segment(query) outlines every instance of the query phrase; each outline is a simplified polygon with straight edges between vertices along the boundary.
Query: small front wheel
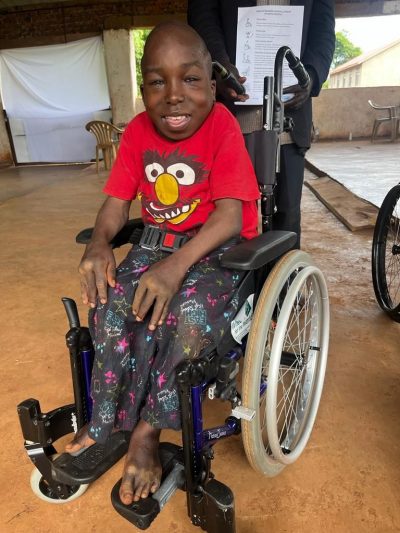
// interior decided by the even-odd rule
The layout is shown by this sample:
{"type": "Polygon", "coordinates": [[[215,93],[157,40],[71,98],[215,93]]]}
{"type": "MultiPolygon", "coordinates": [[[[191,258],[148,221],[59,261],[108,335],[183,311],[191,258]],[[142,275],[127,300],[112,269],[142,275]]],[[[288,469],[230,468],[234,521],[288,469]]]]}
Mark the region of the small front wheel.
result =
{"type": "Polygon", "coordinates": [[[89,486],[88,484],[77,485],[68,487],[68,491],[70,495],[66,498],[60,498],[58,494],[50,487],[43,477],[40,471],[35,467],[31,474],[30,483],[32,490],[36,496],[48,503],[57,504],[61,504],[68,503],[80,497],[86,491],[89,486]]]}

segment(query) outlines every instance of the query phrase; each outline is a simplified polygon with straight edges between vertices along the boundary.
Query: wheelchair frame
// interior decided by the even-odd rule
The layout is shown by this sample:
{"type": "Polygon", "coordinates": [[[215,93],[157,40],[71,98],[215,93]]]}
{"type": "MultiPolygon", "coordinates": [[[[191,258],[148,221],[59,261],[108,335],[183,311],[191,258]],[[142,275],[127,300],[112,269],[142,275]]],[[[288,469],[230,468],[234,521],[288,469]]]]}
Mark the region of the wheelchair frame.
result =
{"type": "MultiPolygon", "coordinates": [[[[161,442],[160,454],[163,470],[161,486],[155,494],[130,506],[122,505],[118,496],[120,481],[112,489],[112,503],[117,511],[140,529],[146,529],[178,488],[186,491],[188,514],[193,524],[210,533],[235,533],[234,497],[230,488],[215,479],[211,471],[214,445],[220,440],[241,432],[242,421],[250,424],[256,413],[254,409],[243,406],[236,382],[240,360],[245,353],[246,339],[239,345],[228,332],[212,353],[203,353],[199,359],[183,361],[177,369],[177,379],[182,415],[182,446],[161,442]],[[232,414],[219,426],[207,429],[203,428],[202,403],[207,390],[210,399],[219,398],[232,402],[232,414]]],[[[88,328],[81,327],[75,302],[67,298],[62,298],[71,327],[65,336],[69,351],[75,402],[42,414],[38,400],[28,399],[18,405],[18,413],[28,455],[36,467],[31,483],[35,493],[47,501],[52,500],[57,502],[70,501],[81,495],[88,485],[116,463],[127,451],[130,434],[126,432],[113,433],[105,445],[96,444],[76,456],[65,453],[54,459],[56,452],[53,443],[62,436],[79,429],[90,420],[91,409],[90,388],[90,376],[94,352],[88,328]]],[[[295,233],[270,230],[274,210],[273,193],[279,150],[278,133],[291,128],[289,123],[284,124],[281,78],[282,60],[286,58],[298,77],[304,81],[303,67],[288,47],[283,47],[277,54],[274,76],[265,78],[266,95],[264,109],[265,132],[271,135],[269,175],[261,185],[261,209],[263,233],[251,241],[244,242],[224,254],[220,263],[225,267],[249,271],[239,288],[239,308],[253,292],[258,297],[271,265],[295,245],[295,233]]],[[[113,246],[136,242],[143,226],[139,219],[131,221],[114,239],[113,246]]],[[[76,237],[78,242],[88,242],[92,230],[85,230],[76,237]]],[[[256,392],[260,397],[267,391],[266,381],[261,380],[256,392]]],[[[292,270],[291,276],[297,277],[299,270],[292,270]]],[[[322,381],[325,366],[322,362],[322,381]]],[[[293,298],[289,287],[288,295],[293,298]]],[[[322,348],[327,353],[327,345],[322,348]]]]}

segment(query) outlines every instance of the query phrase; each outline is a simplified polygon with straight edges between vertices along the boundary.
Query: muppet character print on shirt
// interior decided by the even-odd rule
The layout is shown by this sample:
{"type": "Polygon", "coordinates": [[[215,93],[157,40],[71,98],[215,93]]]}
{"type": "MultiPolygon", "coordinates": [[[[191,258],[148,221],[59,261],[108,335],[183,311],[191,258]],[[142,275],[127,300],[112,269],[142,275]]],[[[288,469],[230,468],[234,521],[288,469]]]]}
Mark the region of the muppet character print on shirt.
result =
{"type": "Polygon", "coordinates": [[[203,163],[198,161],[194,155],[188,155],[177,150],[167,155],[158,152],[154,150],[147,150],[143,156],[145,178],[139,191],[138,198],[142,204],[143,218],[146,223],[156,223],[164,227],[183,231],[204,222],[205,204],[209,204],[208,210],[213,209],[209,197],[207,180],[209,173],[203,163]]]}

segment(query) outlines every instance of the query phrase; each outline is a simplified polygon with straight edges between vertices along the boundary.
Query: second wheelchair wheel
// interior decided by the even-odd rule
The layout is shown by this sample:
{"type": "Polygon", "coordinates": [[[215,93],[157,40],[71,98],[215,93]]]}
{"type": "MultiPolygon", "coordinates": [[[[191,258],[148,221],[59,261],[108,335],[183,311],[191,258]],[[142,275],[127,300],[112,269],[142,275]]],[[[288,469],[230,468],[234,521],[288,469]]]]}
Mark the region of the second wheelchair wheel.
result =
{"type": "Polygon", "coordinates": [[[374,232],[372,251],[372,272],[373,284],[376,298],[381,308],[390,315],[390,317],[400,323],[400,184],[390,190],[383,202],[378,215],[374,232]]]}
{"type": "Polygon", "coordinates": [[[245,451],[251,466],[256,470],[268,476],[277,475],[284,467],[297,459],[308,441],[315,419],[322,391],[328,351],[329,333],[329,308],[327,288],[323,275],[306,253],[296,250],[288,253],[277,263],[269,275],[259,296],[251,326],[244,361],[242,391],[243,406],[256,411],[252,421],[242,421],[242,433],[245,451]]]}

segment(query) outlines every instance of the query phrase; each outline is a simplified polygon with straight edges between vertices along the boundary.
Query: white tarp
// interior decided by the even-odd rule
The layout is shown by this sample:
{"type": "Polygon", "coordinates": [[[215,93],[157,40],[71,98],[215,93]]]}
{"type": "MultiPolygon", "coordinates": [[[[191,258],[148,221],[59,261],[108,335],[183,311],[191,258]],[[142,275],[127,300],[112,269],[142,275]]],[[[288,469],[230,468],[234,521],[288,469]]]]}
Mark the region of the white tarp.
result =
{"type": "Polygon", "coordinates": [[[100,36],[65,44],[6,50],[0,51],[0,76],[3,105],[10,119],[18,119],[23,122],[26,143],[30,161],[66,162],[71,161],[87,161],[94,157],[95,138],[84,129],[85,123],[94,118],[94,113],[110,107],[110,102],[106,74],[103,44],[100,36]]]}

